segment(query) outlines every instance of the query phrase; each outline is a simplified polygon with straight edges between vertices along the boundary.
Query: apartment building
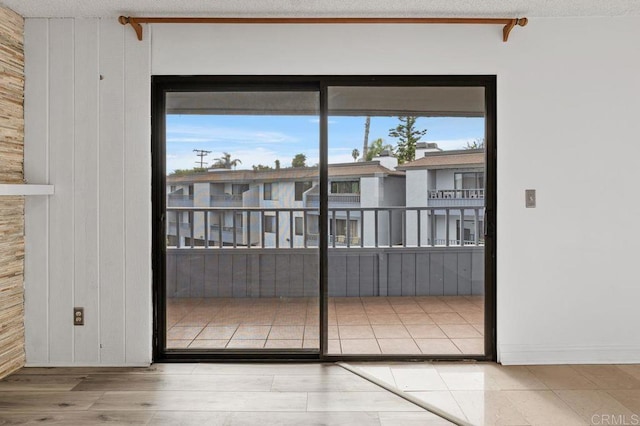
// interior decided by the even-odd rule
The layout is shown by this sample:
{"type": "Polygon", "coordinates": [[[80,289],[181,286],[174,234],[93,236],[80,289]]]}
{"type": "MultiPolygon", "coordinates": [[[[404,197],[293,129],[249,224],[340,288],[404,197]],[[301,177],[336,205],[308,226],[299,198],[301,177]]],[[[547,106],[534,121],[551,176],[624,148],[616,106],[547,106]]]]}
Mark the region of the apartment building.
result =
{"type": "Polygon", "coordinates": [[[416,149],[416,159],[397,168],[406,172],[406,204],[407,208],[431,207],[429,211],[407,211],[407,244],[412,245],[418,244],[417,215],[421,214],[421,221],[426,224],[420,228],[420,240],[430,245],[476,245],[483,244],[484,215],[485,205],[485,149],[470,149],[442,151],[436,144],[419,143],[416,149]]]}
{"type": "MultiPolygon", "coordinates": [[[[169,245],[182,247],[193,246],[307,247],[318,245],[319,221],[318,167],[292,167],[272,170],[245,170],[211,169],[205,172],[167,177],[167,205],[169,209],[167,231],[169,245]]],[[[329,232],[331,244],[335,246],[350,246],[373,245],[376,237],[372,208],[404,206],[404,173],[393,169],[398,160],[388,156],[373,161],[336,164],[329,165],[329,232]]],[[[394,243],[400,243],[402,236],[400,215],[393,218],[394,230],[389,234],[389,220],[379,221],[377,234],[379,244],[388,245],[390,237],[394,243]]]]}

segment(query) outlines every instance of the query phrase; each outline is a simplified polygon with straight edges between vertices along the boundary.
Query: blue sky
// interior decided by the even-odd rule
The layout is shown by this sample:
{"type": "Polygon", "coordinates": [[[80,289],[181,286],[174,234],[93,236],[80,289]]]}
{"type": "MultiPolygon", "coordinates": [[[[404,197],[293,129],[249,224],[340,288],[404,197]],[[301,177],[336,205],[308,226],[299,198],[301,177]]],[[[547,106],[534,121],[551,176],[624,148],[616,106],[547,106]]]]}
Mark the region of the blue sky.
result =
{"type": "MultiPolygon", "coordinates": [[[[237,169],[251,169],[253,165],[261,164],[273,166],[275,160],[279,159],[283,168],[289,166],[292,158],[298,153],[305,153],[308,165],[318,163],[319,118],[307,116],[277,116],[259,115],[251,116],[229,115],[167,115],[167,172],[194,167],[198,158],[192,150],[199,149],[213,151],[205,159],[209,165],[225,151],[243,162],[237,169]]],[[[426,142],[437,142],[442,149],[461,149],[470,141],[484,138],[484,118],[473,118],[422,117],[417,120],[417,128],[429,130],[420,140],[426,142]]],[[[334,116],[329,118],[329,163],[352,162],[351,152],[355,148],[362,152],[365,117],[334,116]]],[[[381,137],[387,143],[395,146],[396,140],[388,136],[388,131],[399,123],[397,117],[372,117],[369,138],[369,142],[381,137]]]]}

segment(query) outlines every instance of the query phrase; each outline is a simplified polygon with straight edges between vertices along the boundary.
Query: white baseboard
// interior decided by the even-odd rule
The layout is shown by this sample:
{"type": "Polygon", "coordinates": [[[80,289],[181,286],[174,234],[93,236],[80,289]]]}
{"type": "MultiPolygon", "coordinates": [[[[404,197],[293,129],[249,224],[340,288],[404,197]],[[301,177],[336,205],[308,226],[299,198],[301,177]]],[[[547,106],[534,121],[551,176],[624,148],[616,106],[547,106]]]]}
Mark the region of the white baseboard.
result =
{"type": "Polygon", "coordinates": [[[498,345],[498,362],[504,365],[564,364],[629,364],[640,363],[640,346],[636,345],[600,346],[552,346],[530,345],[498,345]]]}
{"type": "Polygon", "coordinates": [[[115,364],[106,364],[84,363],[54,363],[32,362],[26,362],[25,367],[51,368],[55,367],[62,368],[86,368],[84,367],[95,368],[104,367],[111,368],[115,368],[140,367],[148,367],[152,364],[146,363],[137,363],[115,364]]]}

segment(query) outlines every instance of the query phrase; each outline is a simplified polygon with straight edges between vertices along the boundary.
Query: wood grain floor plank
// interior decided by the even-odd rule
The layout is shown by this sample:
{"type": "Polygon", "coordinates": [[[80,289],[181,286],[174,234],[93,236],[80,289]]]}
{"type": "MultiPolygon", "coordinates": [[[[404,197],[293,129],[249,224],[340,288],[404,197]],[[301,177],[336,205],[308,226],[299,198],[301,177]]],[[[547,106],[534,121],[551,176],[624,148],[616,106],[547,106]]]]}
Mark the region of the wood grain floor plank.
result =
{"type": "Polygon", "coordinates": [[[24,413],[0,413],[0,424],[5,425],[62,425],[66,426],[73,425],[91,426],[109,424],[123,426],[129,426],[148,425],[155,413],[151,412],[107,412],[76,411],[72,412],[46,412],[24,413]]]}
{"type": "Polygon", "coordinates": [[[243,375],[247,374],[252,375],[276,375],[280,374],[291,375],[312,375],[316,374],[325,375],[350,375],[351,373],[344,369],[334,364],[324,363],[292,363],[288,364],[280,363],[275,364],[267,363],[248,363],[244,364],[218,363],[219,364],[211,363],[198,364],[192,374],[221,374],[243,375]]]}
{"type": "Polygon", "coordinates": [[[103,392],[47,392],[35,391],[31,392],[25,391],[16,392],[12,391],[2,391],[0,394],[0,413],[20,411],[71,411],[86,410],[100,398],[103,396],[103,392]]]}
{"type": "Polygon", "coordinates": [[[69,391],[89,376],[85,375],[12,375],[0,381],[0,391],[69,391]]]}
{"type": "Polygon", "coordinates": [[[355,375],[331,375],[327,376],[319,375],[276,375],[273,382],[272,391],[279,391],[302,392],[359,391],[384,392],[384,389],[362,378],[355,375]]]}
{"type": "MultiPolygon", "coordinates": [[[[134,391],[132,392],[105,392],[90,409],[99,410],[118,411],[123,410],[182,411],[306,411],[307,394],[302,392],[214,392],[192,391],[166,391],[144,392],[134,391]]],[[[76,392],[80,394],[85,392],[76,392]]]]}
{"type": "Polygon", "coordinates": [[[390,411],[423,411],[423,409],[393,394],[386,392],[310,392],[308,395],[308,411],[375,411],[379,412],[390,411]]]}
{"type": "Polygon", "coordinates": [[[270,391],[274,376],[264,375],[245,375],[241,377],[229,375],[159,375],[123,374],[98,374],[89,376],[75,387],[72,391],[247,391],[270,391]]]}
{"type": "Polygon", "coordinates": [[[266,412],[207,413],[157,412],[151,421],[149,425],[160,426],[178,425],[183,426],[199,426],[203,425],[212,426],[289,426],[312,425],[351,426],[380,426],[380,421],[376,412],[302,412],[298,413],[266,412]]]}

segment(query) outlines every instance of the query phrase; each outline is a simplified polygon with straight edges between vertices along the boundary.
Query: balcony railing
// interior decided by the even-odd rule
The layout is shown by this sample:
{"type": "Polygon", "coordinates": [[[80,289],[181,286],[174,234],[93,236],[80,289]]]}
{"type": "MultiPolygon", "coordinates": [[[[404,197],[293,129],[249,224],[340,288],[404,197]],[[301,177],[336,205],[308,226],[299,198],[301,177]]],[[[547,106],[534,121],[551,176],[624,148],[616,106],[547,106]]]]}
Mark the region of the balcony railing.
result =
{"type": "Polygon", "coordinates": [[[448,189],[446,190],[429,190],[428,195],[429,199],[427,204],[431,207],[457,207],[461,206],[484,207],[484,189],[448,189]]]}
{"type": "Polygon", "coordinates": [[[432,199],[484,199],[484,189],[450,189],[446,190],[429,190],[429,198],[432,199]]]}
{"type": "MultiPolygon", "coordinates": [[[[386,247],[390,248],[483,245],[485,241],[482,237],[483,208],[476,206],[451,207],[409,207],[329,208],[329,229],[338,230],[337,235],[328,235],[328,243],[330,248],[351,247],[386,247]],[[338,221],[345,221],[343,236],[339,232],[338,221]],[[466,226],[469,222],[473,224],[470,229],[466,226]],[[473,235],[470,239],[465,235],[473,235]]],[[[168,235],[176,238],[175,248],[193,248],[197,246],[192,236],[202,233],[203,248],[243,247],[248,248],[300,248],[315,247],[319,246],[318,223],[309,224],[310,220],[318,221],[318,210],[313,208],[249,208],[203,207],[190,208],[182,207],[167,207],[169,223],[181,223],[180,227],[168,226],[168,235]],[[228,232],[232,235],[226,246],[223,232],[228,232]],[[188,237],[191,243],[185,247],[180,237],[188,237]],[[227,226],[224,216],[229,213],[232,226],[227,226]],[[218,245],[211,245],[209,241],[217,241],[218,245]],[[298,218],[302,219],[301,223],[296,223],[298,218]]]]}
{"type": "MultiPolygon", "coordinates": [[[[329,205],[335,205],[360,204],[361,199],[360,194],[329,194],[328,197],[329,205]]],[[[308,207],[315,207],[319,206],[319,194],[307,194],[306,199],[306,203],[308,207]]]]}
{"type": "Polygon", "coordinates": [[[168,194],[167,203],[168,207],[193,207],[194,204],[193,199],[193,195],[179,194],[168,194]]]}
{"type": "Polygon", "coordinates": [[[210,196],[210,205],[213,207],[242,207],[243,198],[242,194],[216,194],[210,196]]]}

